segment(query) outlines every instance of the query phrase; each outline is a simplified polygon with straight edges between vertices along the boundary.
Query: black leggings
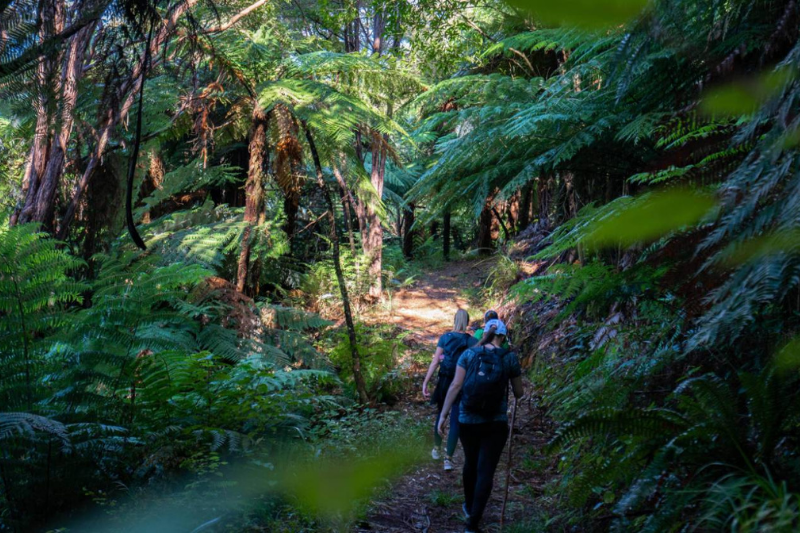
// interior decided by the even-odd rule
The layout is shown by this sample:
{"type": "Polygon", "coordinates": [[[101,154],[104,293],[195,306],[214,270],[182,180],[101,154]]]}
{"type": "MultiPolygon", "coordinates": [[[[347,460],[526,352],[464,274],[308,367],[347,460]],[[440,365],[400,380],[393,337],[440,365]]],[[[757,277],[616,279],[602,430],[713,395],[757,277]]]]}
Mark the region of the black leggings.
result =
{"type": "Polygon", "coordinates": [[[463,483],[465,495],[465,501],[470,517],[467,523],[467,529],[476,529],[486,506],[492,491],[494,475],[508,436],[508,424],[504,422],[492,422],[480,424],[460,424],[460,439],[464,450],[465,460],[463,471],[463,483]]]}

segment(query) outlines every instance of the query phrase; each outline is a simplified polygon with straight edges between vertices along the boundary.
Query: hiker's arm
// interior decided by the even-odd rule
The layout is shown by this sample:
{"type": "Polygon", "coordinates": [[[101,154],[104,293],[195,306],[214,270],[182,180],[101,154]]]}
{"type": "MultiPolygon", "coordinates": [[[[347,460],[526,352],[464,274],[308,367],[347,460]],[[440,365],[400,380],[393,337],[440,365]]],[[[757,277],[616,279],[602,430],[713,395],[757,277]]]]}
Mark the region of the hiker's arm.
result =
{"type": "Polygon", "coordinates": [[[488,344],[493,340],[494,334],[496,330],[496,326],[492,326],[492,327],[484,329],[483,335],[477,344],[477,346],[484,346],[488,344]]]}
{"type": "Polygon", "coordinates": [[[451,385],[448,390],[439,420],[438,431],[440,435],[444,436],[444,424],[456,399],[460,393],[465,377],[466,371],[463,367],[459,366],[456,369],[455,376],[451,385]]]}
{"type": "Polygon", "coordinates": [[[427,399],[430,395],[427,390],[427,386],[431,379],[435,371],[439,364],[440,358],[443,352],[443,348],[437,347],[433,357],[427,373],[423,383],[422,391],[423,397],[427,399]]]}
{"type": "Polygon", "coordinates": [[[512,390],[514,395],[516,399],[520,399],[524,394],[524,389],[522,379],[520,375],[516,377],[511,379],[512,390]]]}

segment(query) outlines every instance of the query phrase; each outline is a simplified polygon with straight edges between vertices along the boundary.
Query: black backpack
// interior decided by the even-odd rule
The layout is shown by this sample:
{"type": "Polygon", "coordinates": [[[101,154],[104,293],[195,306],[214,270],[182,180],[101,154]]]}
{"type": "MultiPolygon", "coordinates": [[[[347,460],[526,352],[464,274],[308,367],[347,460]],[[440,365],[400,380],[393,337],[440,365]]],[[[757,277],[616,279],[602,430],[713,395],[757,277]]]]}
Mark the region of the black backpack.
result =
{"type": "Polygon", "coordinates": [[[503,358],[509,351],[501,348],[489,349],[482,347],[474,350],[475,357],[466,372],[463,388],[462,409],[469,412],[482,415],[490,415],[496,413],[508,393],[508,379],[503,364],[503,358]]]}
{"type": "Polygon", "coordinates": [[[458,361],[462,353],[468,348],[477,343],[477,339],[470,335],[465,333],[460,334],[460,343],[455,348],[451,349],[449,353],[445,351],[444,357],[440,364],[439,370],[439,374],[441,377],[450,378],[454,377],[458,361]]]}

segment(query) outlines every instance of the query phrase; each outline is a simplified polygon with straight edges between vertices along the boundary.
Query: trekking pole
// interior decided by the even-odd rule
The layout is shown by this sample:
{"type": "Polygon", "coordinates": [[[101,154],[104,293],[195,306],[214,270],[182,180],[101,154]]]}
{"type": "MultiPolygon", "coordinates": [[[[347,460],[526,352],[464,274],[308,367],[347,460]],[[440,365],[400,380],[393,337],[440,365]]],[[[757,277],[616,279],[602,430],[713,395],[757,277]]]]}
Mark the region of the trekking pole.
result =
{"type": "Polygon", "coordinates": [[[511,472],[512,458],[512,449],[513,435],[518,403],[517,398],[515,398],[512,413],[511,423],[509,429],[508,450],[506,470],[505,484],[503,501],[501,510],[500,523],[500,532],[502,533],[504,525],[505,513],[509,490],[509,485],[511,472]]]}

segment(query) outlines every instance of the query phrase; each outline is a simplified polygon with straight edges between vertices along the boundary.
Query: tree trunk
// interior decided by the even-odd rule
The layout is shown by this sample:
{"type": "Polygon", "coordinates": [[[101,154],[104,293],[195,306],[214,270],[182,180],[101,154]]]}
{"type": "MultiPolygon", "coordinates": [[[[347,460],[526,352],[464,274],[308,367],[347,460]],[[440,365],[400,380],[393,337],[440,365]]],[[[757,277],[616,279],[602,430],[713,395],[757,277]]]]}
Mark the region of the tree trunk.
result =
{"type": "Polygon", "coordinates": [[[577,215],[578,209],[578,199],[574,184],[574,174],[568,172],[563,175],[566,193],[566,202],[567,200],[566,211],[567,219],[573,218],[577,215]]]}
{"type": "Polygon", "coordinates": [[[429,229],[430,232],[430,236],[434,242],[439,239],[439,221],[435,219],[431,221],[429,229]]]}
{"type": "Polygon", "coordinates": [[[249,265],[253,230],[259,224],[264,204],[264,196],[263,181],[267,171],[268,163],[267,138],[268,126],[268,115],[256,104],[253,112],[249,146],[250,155],[247,180],[245,186],[246,200],[244,218],[247,226],[243,234],[241,249],[238,262],[236,290],[244,293],[249,265]]]}
{"type": "Polygon", "coordinates": [[[413,246],[414,232],[412,228],[415,221],[415,210],[416,206],[414,202],[410,202],[403,212],[403,233],[402,250],[405,257],[409,259],[413,258],[413,246]]]}
{"type": "Polygon", "coordinates": [[[80,30],[71,38],[65,59],[64,70],[64,80],[62,88],[60,116],[60,130],[50,150],[47,164],[39,186],[34,204],[34,209],[30,216],[30,220],[42,223],[46,228],[53,229],[53,219],[55,212],[56,192],[60,186],[65,164],[68,145],[70,141],[74,122],[74,113],[78,97],[78,84],[83,75],[83,65],[86,50],[97,23],[91,23],[80,30]]]}
{"type": "MultiPolygon", "coordinates": [[[[360,37],[359,33],[361,22],[359,15],[357,15],[353,20],[345,24],[344,31],[344,45],[345,53],[349,53],[358,52],[360,49],[360,37]]],[[[359,0],[356,4],[356,13],[360,13],[361,9],[361,3],[359,0]]]]}
{"type": "MultiPolygon", "coordinates": [[[[382,259],[383,229],[376,208],[371,204],[367,204],[367,234],[364,243],[364,250],[367,257],[368,272],[370,278],[369,297],[375,300],[380,299],[382,294],[382,259]]],[[[378,133],[374,133],[372,145],[372,160],[371,183],[376,192],[377,200],[381,200],[383,196],[385,168],[387,152],[385,144],[386,140],[378,133]]]]}
{"type": "Polygon", "coordinates": [[[530,223],[530,214],[533,190],[532,186],[529,182],[521,191],[520,196],[520,203],[517,228],[518,232],[524,231],[530,223]]]}
{"type": "MultiPolygon", "coordinates": [[[[568,220],[576,217],[579,209],[578,205],[579,201],[575,187],[575,177],[573,173],[569,172],[563,175],[566,192],[567,207],[566,211],[568,220]]],[[[585,250],[583,244],[578,243],[576,249],[577,249],[578,259],[582,265],[585,263],[585,250]]]]}
{"type": "MultiPolygon", "coordinates": [[[[136,95],[142,82],[148,54],[143,50],[137,62],[133,65],[129,77],[120,82],[110,76],[106,81],[105,88],[106,92],[101,124],[98,128],[96,145],[89,162],[73,192],[68,208],[59,228],[58,237],[65,238],[84,193],[103,156],[117,124],[125,118],[134,104],[136,95]]],[[[186,0],[169,11],[150,41],[149,56],[156,57],[172,34],[181,17],[196,4],[198,0],[186,0]]],[[[82,72],[75,72],[79,78],[82,72]]],[[[91,41],[91,32],[87,38],[91,41]]],[[[81,65],[85,57],[81,56],[81,65]]],[[[22,210],[28,209],[27,204],[22,210]]],[[[27,196],[31,197],[30,190],[27,196]]]]}
{"type": "Polygon", "coordinates": [[[450,255],[451,224],[451,213],[448,209],[443,216],[443,257],[445,261],[449,261],[450,255]]]}
{"type": "Polygon", "coordinates": [[[350,344],[354,379],[360,400],[365,404],[370,402],[361,368],[361,362],[353,318],[345,280],[341,264],[339,238],[336,223],[335,213],[330,193],[324,181],[324,176],[320,159],[311,132],[306,124],[302,124],[308,141],[315,167],[318,187],[327,204],[333,255],[334,267],[342,299],[348,338],[350,344]]]}
{"type": "Polygon", "coordinates": [[[343,216],[347,233],[348,233],[349,245],[352,257],[355,258],[356,254],[355,237],[354,239],[353,223],[350,206],[350,202],[347,193],[341,185],[340,185],[339,189],[343,212],[343,216]]]}
{"type": "Polygon", "coordinates": [[[479,254],[485,256],[491,254],[493,250],[492,227],[493,222],[492,199],[490,196],[486,201],[479,217],[479,225],[478,242],[479,254]]]}
{"type": "Polygon", "coordinates": [[[553,182],[553,178],[549,176],[541,176],[538,180],[537,186],[538,216],[538,226],[542,229],[550,229],[550,224],[551,196],[551,191],[553,182]]]}
{"type": "Polygon", "coordinates": [[[355,212],[362,240],[362,245],[367,239],[367,209],[363,201],[353,194],[345,180],[338,166],[334,165],[333,170],[334,175],[338,183],[347,196],[349,204],[355,212]]]}
{"type": "MultiPolygon", "coordinates": [[[[82,73],[83,52],[96,23],[91,23],[88,34],[85,26],[68,40],[66,57],[62,54],[50,54],[39,59],[35,81],[37,122],[23,181],[24,202],[20,210],[11,217],[12,223],[41,222],[47,230],[52,228],[54,210],[39,204],[47,199],[41,195],[43,188],[53,188],[51,203],[55,201],[55,189],[52,184],[55,169],[54,153],[60,150],[55,159],[60,159],[62,170],[66,144],[69,140],[73,118],[72,113],[77,99],[76,84],[82,73]],[[65,118],[68,123],[62,123],[57,133],[50,128],[65,118]],[[80,61],[77,69],[74,65],[76,60],[80,61]]],[[[65,2],[58,0],[44,0],[40,5],[38,17],[39,42],[43,43],[63,30],[66,20],[65,2]]]]}
{"type": "Polygon", "coordinates": [[[372,52],[372,53],[380,56],[384,47],[383,46],[383,35],[385,27],[384,6],[378,7],[376,5],[373,20],[372,52]]]}
{"type": "Polygon", "coordinates": [[[520,204],[520,194],[518,190],[505,204],[505,214],[508,224],[509,231],[513,234],[517,233],[517,228],[519,216],[520,204]]]}
{"type": "Polygon", "coordinates": [[[505,241],[508,242],[510,241],[510,234],[508,229],[506,225],[503,220],[501,215],[495,207],[493,207],[492,212],[495,216],[498,223],[501,227],[504,233],[505,241]]]}
{"type": "Polygon", "coordinates": [[[285,105],[280,104],[275,106],[274,112],[277,128],[280,136],[276,149],[276,154],[274,168],[274,177],[284,196],[284,212],[286,217],[285,230],[287,235],[291,241],[294,234],[296,219],[299,208],[303,177],[302,162],[302,149],[298,139],[298,126],[296,120],[285,105]]]}

